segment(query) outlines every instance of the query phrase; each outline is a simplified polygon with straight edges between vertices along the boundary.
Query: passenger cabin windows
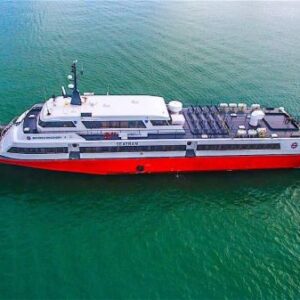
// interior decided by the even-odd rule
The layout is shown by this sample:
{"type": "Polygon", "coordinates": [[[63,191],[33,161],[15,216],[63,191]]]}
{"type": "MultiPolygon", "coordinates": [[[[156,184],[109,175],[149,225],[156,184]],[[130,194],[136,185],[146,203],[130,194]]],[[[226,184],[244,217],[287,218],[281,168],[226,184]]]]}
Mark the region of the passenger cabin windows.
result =
{"type": "Polygon", "coordinates": [[[169,124],[167,120],[152,120],[151,123],[153,126],[168,126],[169,124]]]}
{"type": "Polygon", "coordinates": [[[146,128],[146,127],[143,121],[82,121],[82,122],[86,128],[91,129],[113,128],[119,129],[120,128],[146,128]]]}
{"type": "Polygon", "coordinates": [[[80,152],[83,153],[99,153],[124,152],[146,152],[167,151],[185,151],[187,146],[183,145],[150,145],[148,146],[128,146],[108,147],[80,147],[80,152]]]}
{"type": "Polygon", "coordinates": [[[46,122],[39,119],[39,121],[38,122],[41,127],[46,128],[61,128],[59,127],[69,128],[76,127],[75,124],[71,121],[52,121],[46,122]]]}
{"type": "Polygon", "coordinates": [[[68,148],[66,147],[50,147],[34,148],[16,147],[12,147],[7,151],[10,153],[29,154],[55,154],[64,153],[68,153],[68,148]]]}
{"type": "Polygon", "coordinates": [[[198,145],[196,150],[201,151],[212,151],[239,150],[269,150],[280,149],[280,144],[278,143],[270,143],[266,144],[216,144],[198,145]]]}

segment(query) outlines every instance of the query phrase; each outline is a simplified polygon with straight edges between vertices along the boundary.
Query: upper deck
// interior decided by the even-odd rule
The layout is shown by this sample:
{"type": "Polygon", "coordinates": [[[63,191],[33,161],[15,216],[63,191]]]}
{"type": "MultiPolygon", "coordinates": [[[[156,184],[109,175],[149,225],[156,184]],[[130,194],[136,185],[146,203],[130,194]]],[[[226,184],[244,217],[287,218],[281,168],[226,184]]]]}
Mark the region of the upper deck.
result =
{"type": "Polygon", "coordinates": [[[250,125],[251,112],[253,112],[253,108],[249,107],[242,110],[236,109],[224,109],[219,106],[192,106],[183,110],[186,122],[186,130],[191,132],[193,136],[209,138],[234,138],[257,137],[261,135],[260,137],[296,137],[300,136],[299,126],[297,121],[288,113],[283,108],[259,108],[264,114],[264,118],[258,121],[258,125],[254,127],[250,125]]]}
{"type": "Polygon", "coordinates": [[[76,133],[86,139],[101,140],[108,136],[114,139],[170,139],[175,138],[182,139],[255,138],[300,137],[299,124],[293,117],[282,108],[261,108],[259,104],[254,104],[249,107],[242,103],[235,103],[206,106],[191,106],[183,109],[180,101],[172,101],[167,104],[162,97],[142,95],[95,95],[91,93],[80,94],[78,88],[77,60],[71,65],[71,74],[67,79],[72,83],[67,86],[72,93],[67,93],[62,87],[62,96],[58,97],[54,96],[43,104],[34,106],[24,115],[20,116],[17,123],[23,122],[23,134],[46,134],[71,132],[76,133]]]}
{"type": "MultiPolygon", "coordinates": [[[[153,126],[149,127],[147,123],[153,123],[147,121],[148,117],[139,115],[130,114],[135,121],[140,117],[141,121],[145,122],[145,127],[133,128],[116,128],[101,127],[101,122],[98,127],[88,128],[79,120],[84,120],[87,112],[83,115],[79,112],[77,107],[69,106],[76,111],[76,116],[71,117],[62,115],[63,109],[60,110],[60,114],[56,111],[53,117],[60,121],[77,119],[75,128],[66,128],[62,125],[54,128],[48,128],[52,132],[63,132],[66,130],[76,132],[88,139],[105,139],[105,133],[109,132],[115,132],[112,139],[122,139],[117,133],[123,130],[128,132],[134,131],[136,135],[132,136],[128,135],[128,139],[144,138],[147,139],[157,139],[176,138],[180,139],[203,138],[209,139],[216,138],[240,138],[259,137],[263,138],[290,137],[300,137],[300,134],[298,122],[288,113],[283,108],[259,108],[264,114],[264,118],[260,120],[255,128],[249,124],[253,108],[247,107],[242,110],[237,108],[231,109],[224,109],[218,105],[206,106],[190,106],[182,110],[180,114],[184,117],[184,125],[180,128],[184,129],[179,131],[177,127],[171,124],[170,117],[164,117],[170,114],[164,101],[162,99],[164,106],[159,116],[158,109],[162,98],[155,97],[155,103],[159,104],[154,110],[153,107],[151,117],[166,118],[166,121],[160,126],[153,126]],[[140,138],[136,133],[141,132],[140,138]],[[78,123],[82,123],[80,128],[78,123]]],[[[23,127],[24,133],[39,133],[38,124],[40,116],[45,112],[46,104],[38,106],[34,106],[26,115],[24,119],[23,127]]],[[[126,113],[120,111],[121,119],[128,120],[128,110],[126,107],[126,113]]],[[[115,120],[116,116],[109,114],[105,118],[115,120]]],[[[98,118],[97,114],[92,114],[91,119],[98,118]]],[[[113,100],[117,102],[118,98],[111,96],[113,100]]],[[[147,98],[143,98],[141,102],[147,102],[147,98]]],[[[153,103],[150,99],[149,97],[148,102],[153,103]]],[[[54,124],[59,125],[59,121],[54,124]]],[[[148,108],[149,104],[144,107],[148,108]]]]}

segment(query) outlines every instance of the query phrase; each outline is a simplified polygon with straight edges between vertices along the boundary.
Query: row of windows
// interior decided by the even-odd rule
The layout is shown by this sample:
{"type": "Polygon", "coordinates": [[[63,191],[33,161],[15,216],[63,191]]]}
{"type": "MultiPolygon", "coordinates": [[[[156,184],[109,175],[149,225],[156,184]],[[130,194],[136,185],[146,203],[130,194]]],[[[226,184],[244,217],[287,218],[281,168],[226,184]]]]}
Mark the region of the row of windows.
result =
{"type": "Polygon", "coordinates": [[[244,150],[253,150],[272,149],[280,149],[280,144],[278,143],[271,143],[267,144],[219,144],[203,145],[199,145],[197,146],[197,150],[244,150]]]}
{"type": "Polygon", "coordinates": [[[72,128],[70,127],[75,127],[75,124],[71,121],[57,121],[45,122],[39,119],[39,125],[44,128],[54,128],[65,127],[72,128]]]}
{"type": "Polygon", "coordinates": [[[82,121],[82,122],[86,128],[92,129],[95,128],[146,128],[145,124],[141,121],[82,121]]]}
{"type": "MultiPolygon", "coordinates": [[[[186,151],[186,145],[156,145],[154,146],[130,146],[108,147],[80,147],[80,153],[89,153],[122,152],[140,152],[163,151],[186,151]]],[[[207,145],[198,145],[196,149],[201,151],[217,150],[251,150],[274,149],[280,149],[280,144],[278,143],[268,144],[233,144],[213,145],[215,144],[207,145]]],[[[49,154],[68,153],[68,147],[56,147],[32,148],[16,147],[12,147],[7,151],[11,153],[32,154],[49,154]]]]}
{"type": "Polygon", "coordinates": [[[12,153],[31,154],[53,154],[64,153],[68,153],[68,149],[67,147],[63,147],[39,148],[27,148],[17,147],[13,147],[9,149],[8,152],[12,153]]]}
{"type": "Polygon", "coordinates": [[[137,152],[158,151],[185,151],[187,146],[183,145],[160,145],[158,146],[130,146],[110,147],[80,147],[80,152],[83,153],[93,153],[112,152],[137,152]]]}
{"type": "MultiPolygon", "coordinates": [[[[146,128],[146,127],[143,121],[82,121],[82,122],[86,128],[92,129],[99,128],[146,128]]],[[[55,121],[45,122],[39,119],[39,125],[44,128],[54,128],[67,127],[71,128],[72,127],[76,127],[73,121],[55,121]]],[[[168,125],[168,121],[162,120],[159,120],[155,121],[151,121],[152,125],[155,126],[164,126],[168,125]]]]}
{"type": "Polygon", "coordinates": [[[151,122],[153,126],[165,126],[169,125],[168,121],[164,120],[152,120],[151,122]]]}

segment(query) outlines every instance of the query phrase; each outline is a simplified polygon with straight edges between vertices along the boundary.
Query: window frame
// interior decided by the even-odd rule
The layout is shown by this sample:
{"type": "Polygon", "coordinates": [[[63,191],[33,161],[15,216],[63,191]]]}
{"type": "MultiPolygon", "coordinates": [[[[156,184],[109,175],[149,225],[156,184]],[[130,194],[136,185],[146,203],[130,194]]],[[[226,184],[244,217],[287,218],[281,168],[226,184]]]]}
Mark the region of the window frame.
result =
{"type": "Polygon", "coordinates": [[[75,128],[76,126],[74,122],[72,121],[46,121],[48,122],[42,121],[39,117],[38,121],[38,125],[42,127],[43,128],[75,128]]]}

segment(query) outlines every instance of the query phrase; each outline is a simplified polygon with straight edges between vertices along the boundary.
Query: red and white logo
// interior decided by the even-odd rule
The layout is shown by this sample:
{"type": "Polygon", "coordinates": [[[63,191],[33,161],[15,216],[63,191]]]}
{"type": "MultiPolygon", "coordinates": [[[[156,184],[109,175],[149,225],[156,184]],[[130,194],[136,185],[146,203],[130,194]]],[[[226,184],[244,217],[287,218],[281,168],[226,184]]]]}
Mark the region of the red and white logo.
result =
{"type": "Polygon", "coordinates": [[[298,147],[298,143],[296,142],[295,142],[291,144],[291,148],[294,149],[296,149],[298,147]]]}

